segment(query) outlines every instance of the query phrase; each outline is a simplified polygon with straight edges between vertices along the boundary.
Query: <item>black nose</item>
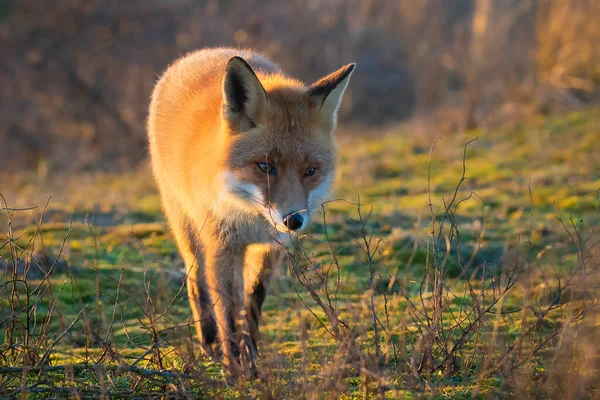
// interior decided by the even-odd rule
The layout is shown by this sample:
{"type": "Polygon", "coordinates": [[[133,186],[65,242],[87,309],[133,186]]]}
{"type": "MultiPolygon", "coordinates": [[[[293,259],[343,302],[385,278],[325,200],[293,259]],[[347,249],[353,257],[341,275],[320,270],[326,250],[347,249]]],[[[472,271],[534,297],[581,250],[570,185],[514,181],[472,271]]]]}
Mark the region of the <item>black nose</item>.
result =
{"type": "Polygon", "coordinates": [[[301,214],[297,213],[291,213],[286,216],[285,216],[283,220],[285,227],[292,231],[294,231],[300,228],[303,224],[303,218],[301,214]]]}

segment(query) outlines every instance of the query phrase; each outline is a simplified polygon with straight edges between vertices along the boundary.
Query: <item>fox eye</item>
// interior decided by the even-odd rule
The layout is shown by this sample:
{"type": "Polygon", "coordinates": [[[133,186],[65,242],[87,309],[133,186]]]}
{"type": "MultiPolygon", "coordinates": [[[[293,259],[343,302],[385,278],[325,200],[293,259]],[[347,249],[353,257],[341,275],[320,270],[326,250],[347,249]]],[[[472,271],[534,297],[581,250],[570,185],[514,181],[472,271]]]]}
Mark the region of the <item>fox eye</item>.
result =
{"type": "Polygon", "coordinates": [[[265,163],[257,163],[257,165],[261,172],[272,175],[275,175],[277,171],[276,168],[276,167],[269,163],[263,162],[265,163]]]}
{"type": "Polygon", "coordinates": [[[314,176],[316,172],[316,168],[312,167],[309,167],[305,173],[305,176],[310,177],[310,176],[314,176]]]}

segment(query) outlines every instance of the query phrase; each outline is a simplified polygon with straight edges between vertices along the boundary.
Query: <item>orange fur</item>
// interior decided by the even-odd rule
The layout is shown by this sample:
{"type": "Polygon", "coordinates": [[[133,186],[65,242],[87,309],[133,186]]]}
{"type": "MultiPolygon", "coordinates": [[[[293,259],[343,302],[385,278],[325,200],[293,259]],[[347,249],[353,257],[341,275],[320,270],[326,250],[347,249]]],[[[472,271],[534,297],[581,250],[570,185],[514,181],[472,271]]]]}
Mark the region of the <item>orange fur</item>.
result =
{"type": "Polygon", "coordinates": [[[153,93],[148,124],[148,132],[152,165],[166,214],[189,273],[188,292],[199,337],[207,353],[215,354],[209,345],[220,343],[224,363],[233,371],[254,366],[260,310],[270,273],[282,258],[282,252],[278,245],[292,230],[304,228],[313,208],[324,198],[335,170],[335,141],[332,133],[340,101],[354,66],[350,64],[308,88],[296,79],[287,77],[272,63],[254,52],[219,48],[197,51],[175,62],[160,79],[153,93]]]}

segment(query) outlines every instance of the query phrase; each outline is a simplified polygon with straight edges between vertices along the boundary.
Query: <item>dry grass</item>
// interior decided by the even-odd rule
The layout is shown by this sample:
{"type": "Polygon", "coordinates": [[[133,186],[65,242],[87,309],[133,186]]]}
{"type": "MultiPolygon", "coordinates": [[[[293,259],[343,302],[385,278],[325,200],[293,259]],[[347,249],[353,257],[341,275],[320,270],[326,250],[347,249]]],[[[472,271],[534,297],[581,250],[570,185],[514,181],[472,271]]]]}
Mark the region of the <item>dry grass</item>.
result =
{"type": "Polygon", "coordinates": [[[277,272],[264,308],[259,377],[251,381],[225,381],[217,363],[199,356],[184,290],[184,274],[146,170],[124,178],[99,175],[87,182],[73,179],[48,181],[42,186],[36,178],[12,178],[13,191],[2,185],[3,236],[0,242],[2,281],[0,285],[0,385],[2,396],[58,397],[345,398],[486,397],[591,398],[599,396],[600,354],[597,349],[600,240],[596,226],[600,210],[598,161],[598,110],[527,123],[504,131],[479,131],[437,140],[404,132],[369,140],[348,136],[344,138],[336,193],[341,199],[323,204],[323,216],[306,235],[291,242],[285,267],[277,272]],[[43,187],[42,193],[58,192],[44,208],[24,209],[37,196],[36,187],[43,187]]]}

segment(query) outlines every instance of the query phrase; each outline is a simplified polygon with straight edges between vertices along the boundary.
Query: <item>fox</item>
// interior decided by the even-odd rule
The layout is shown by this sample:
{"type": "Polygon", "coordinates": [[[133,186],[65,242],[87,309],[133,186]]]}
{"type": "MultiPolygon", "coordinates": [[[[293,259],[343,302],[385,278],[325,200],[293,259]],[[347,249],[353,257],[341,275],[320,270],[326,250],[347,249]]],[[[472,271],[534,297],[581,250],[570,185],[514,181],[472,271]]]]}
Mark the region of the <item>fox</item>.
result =
{"type": "Polygon", "coordinates": [[[255,51],[229,48],[207,48],[185,55],[167,68],[156,84],[151,97],[147,127],[151,166],[159,191],[164,212],[185,266],[187,290],[194,324],[204,355],[221,360],[225,370],[235,374],[256,369],[261,312],[273,271],[280,267],[285,257],[285,242],[305,229],[313,212],[327,198],[335,173],[337,150],[335,136],[338,112],[355,64],[346,65],[309,86],[283,73],[278,65],[255,51]]]}

